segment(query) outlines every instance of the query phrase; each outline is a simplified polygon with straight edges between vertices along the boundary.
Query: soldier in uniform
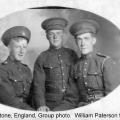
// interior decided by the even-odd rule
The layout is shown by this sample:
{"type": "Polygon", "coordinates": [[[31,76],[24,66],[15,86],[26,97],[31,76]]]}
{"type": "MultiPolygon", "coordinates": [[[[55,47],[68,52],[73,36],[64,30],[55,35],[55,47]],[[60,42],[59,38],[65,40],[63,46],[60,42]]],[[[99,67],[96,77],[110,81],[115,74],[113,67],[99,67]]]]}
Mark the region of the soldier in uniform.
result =
{"type": "Polygon", "coordinates": [[[41,53],[38,57],[35,63],[34,69],[33,82],[33,97],[35,105],[35,108],[40,111],[47,111],[51,110],[58,105],[62,101],[64,94],[65,93],[68,81],[70,65],[74,63],[74,62],[77,57],[74,51],[67,48],[64,48],[62,44],[64,39],[63,37],[64,33],[64,29],[67,25],[67,20],[66,20],[63,18],[50,18],[43,21],[42,26],[42,27],[46,32],[46,36],[50,44],[50,45],[49,49],[41,53]]]}
{"type": "Polygon", "coordinates": [[[0,66],[0,103],[10,106],[15,107],[20,109],[29,110],[34,110],[29,104],[29,93],[31,85],[32,79],[32,75],[30,70],[28,66],[22,63],[21,62],[26,52],[28,44],[30,39],[31,33],[29,29],[23,26],[16,26],[11,28],[10,28],[4,32],[3,37],[2,35],[2,40],[5,46],[8,47],[9,53],[8,59],[4,61],[0,66]]]}
{"type": "MultiPolygon", "coordinates": [[[[119,81],[118,73],[116,65],[110,57],[96,52],[94,48],[94,46],[97,40],[96,35],[100,27],[98,23],[96,21],[88,19],[84,19],[72,25],[70,29],[71,34],[75,37],[76,43],[78,47],[81,52],[81,56],[76,63],[72,68],[71,73],[71,81],[75,81],[72,83],[76,83],[78,90],[78,94],[76,91],[72,91],[70,94],[69,89],[66,93],[64,100],[61,105],[55,108],[54,111],[57,110],[64,110],[65,108],[65,106],[64,105],[69,103],[69,102],[78,104],[77,105],[77,107],[83,106],[95,101],[96,101],[102,98],[112,91],[120,82],[119,81]],[[73,102],[71,98],[73,95],[77,95],[80,97],[75,100],[73,102]]],[[[72,89],[72,87],[69,88],[72,89]]],[[[73,104],[68,104],[71,105],[73,104]]]]}

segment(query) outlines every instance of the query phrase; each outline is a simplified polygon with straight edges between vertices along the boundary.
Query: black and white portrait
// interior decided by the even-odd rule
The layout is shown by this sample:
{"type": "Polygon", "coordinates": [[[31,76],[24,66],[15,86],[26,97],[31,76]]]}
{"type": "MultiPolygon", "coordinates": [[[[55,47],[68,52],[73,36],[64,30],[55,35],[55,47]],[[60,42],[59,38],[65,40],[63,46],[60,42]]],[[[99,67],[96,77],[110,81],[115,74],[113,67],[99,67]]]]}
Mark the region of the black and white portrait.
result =
{"type": "Polygon", "coordinates": [[[120,52],[120,31],[113,23],[106,19],[94,13],[78,9],[69,8],[65,7],[58,7],[51,6],[45,7],[32,8],[21,11],[16,12],[9,15],[1,19],[0,20],[0,38],[1,36],[0,45],[0,103],[17,108],[26,110],[41,111],[60,111],[69,110],[88,105],[99,100],[103,98],[113,91],[120,83],[119,75],[120,55],[119,50],[120,52]]]}

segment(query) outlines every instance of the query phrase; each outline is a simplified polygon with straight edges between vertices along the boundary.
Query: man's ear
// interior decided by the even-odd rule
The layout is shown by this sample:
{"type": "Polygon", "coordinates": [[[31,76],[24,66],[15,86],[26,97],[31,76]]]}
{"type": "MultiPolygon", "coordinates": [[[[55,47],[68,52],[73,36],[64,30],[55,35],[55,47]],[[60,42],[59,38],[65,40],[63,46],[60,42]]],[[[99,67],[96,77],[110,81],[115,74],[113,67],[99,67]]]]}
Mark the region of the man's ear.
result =
{"type": "Polygon", "coordinates": [[[62,34],[65,39],[66,33],[66,31],[64,30],[62,30],[62,34]]]}
{"type": "Polygon", "coordinates": [[[48,31],[45,32],[47,40],[49,40],[48,35],[48,31]]]}
{"type": "Polygon", "coordinates": [[[10,49],[11,49],[12,44],[13,46],[13,42],[14,41],[10,40],[8,45],[7,48],[10,49]]]}
{"type": "Polygon", "coordinates": [[[95,45],[97,40],[95,39],[97,38],[93,37],[93,42],[92,40],[93,45],[95,45]]]}
{"type": "Polygon", "coordinates": [[[10,45],[7,46],[8,50],[10,50],[10,45]]]}
{"type": "Polygon", "coordinates": [[[77,46],[78,46],[78,43],[77,36],[74,36],[74,39],[77,46]]]}
{"type": "Polygon", "coordinates": [[[11,48],[11,43],[9,43],[7,47],[9,55],[10,55],[12,47],[11,48]]]}
{"type": "Polygon", "coordinates": [[[74,37],[76,45],[78,46],[78,42],[76,38],[77,37],[74,37]]]}

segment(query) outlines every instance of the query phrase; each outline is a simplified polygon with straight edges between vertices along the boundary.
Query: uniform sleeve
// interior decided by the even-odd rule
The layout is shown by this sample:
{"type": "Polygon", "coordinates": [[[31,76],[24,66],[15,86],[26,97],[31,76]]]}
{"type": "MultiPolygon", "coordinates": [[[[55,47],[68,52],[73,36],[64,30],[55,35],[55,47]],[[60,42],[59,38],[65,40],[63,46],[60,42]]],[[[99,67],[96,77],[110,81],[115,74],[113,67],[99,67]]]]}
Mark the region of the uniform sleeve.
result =
{"type": "Polygon", "coordinates": [[[105,95],[106,95],[112,91],[114,89],[120,84],[120,78],[119,80],[120,76],[120,72],[119,74],[120,70],[119,65],[113,61],[113,60],[109,58],[110,59],[108,59],[104,62],[103,71],[103,78],[104,82],[103,80],[105,91],[105,95]]]}
{"type": "Polygon", "coordinates": [[[33,81],[33,94],[34,104],[36,108],[36,109],[40,107],[41,106],[42,106],[46,105],[45,100],[45,75],[43,67],[43,57],[41,54],[37,59],[34,66],[33,81]]]}
{"type": "Polygon", "coordinates": [[[53,111],[59,111],[72,109],[76,107],[79,101],[79,94],[77,84],[74,78],[74,74],[73,70],[74,72],[73,66],[70,73],[70,75],[68,85],[64,98],[60,105],[53,109],[53,111]]]}
{"type": "Polygon", "coordinates": [[[11,81],[10,83],[4,71],[0,70],[0,103],[10,106],[22,109],[29,110],[35,110],[33,108],[26,103],[23,103],[20,99],[20,98],[16,96],[14,89],[11,83],[11,81]]]}
{"type": "Polygon", "coordinates": [[[27,78],[27,83],[29,88],[28,89],[28,95],[26,101],[26,102],[34,108],[33,100],[32,95],[32,79],[33,81],[31,69],[27,66],[27,76],[26,80],[27,78]]]}
{"type": "Polygon", "coordinates": [[[78,58],[78,57],[75,51],[71,50],[71,56],[73,63],[71,64],[75,64],[77,62],[78,58]]]}

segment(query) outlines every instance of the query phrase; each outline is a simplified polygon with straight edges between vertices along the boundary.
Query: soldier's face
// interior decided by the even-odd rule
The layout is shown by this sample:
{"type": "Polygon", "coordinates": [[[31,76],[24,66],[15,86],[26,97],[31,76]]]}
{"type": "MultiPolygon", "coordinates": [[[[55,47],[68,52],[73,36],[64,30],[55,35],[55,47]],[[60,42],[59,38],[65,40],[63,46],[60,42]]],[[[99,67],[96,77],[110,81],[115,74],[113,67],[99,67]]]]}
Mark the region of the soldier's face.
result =
{"type": "Polygon", "coordinates": [[[23,60],[23,58],[25,55],[27,48],[28,44],[26,39],[24,38],[19,38],[21,37],[17,38],[13,38],[10,42],[8,46],[8,47],[10,51],[10,57],[11,57],[15,60],[19,61],[23,60]]]}
{"type": "Polygon", "coordinates": [[[49,30],[49,32],[48,30],[46,34],[47,36],[48,41],[49,40],[50,45],[56,48],[61,48],[63,40],[63,30],[49,30]]]}
{"type": "Polygon", "coordinates": [[[88,54],[93,51],[94,44],[96,43],[96,38],[90,33],[83,33],[85,34],[81,34],[76,36],[76,40],[78,47],[80,50],[82,54],[88,54]]]}

